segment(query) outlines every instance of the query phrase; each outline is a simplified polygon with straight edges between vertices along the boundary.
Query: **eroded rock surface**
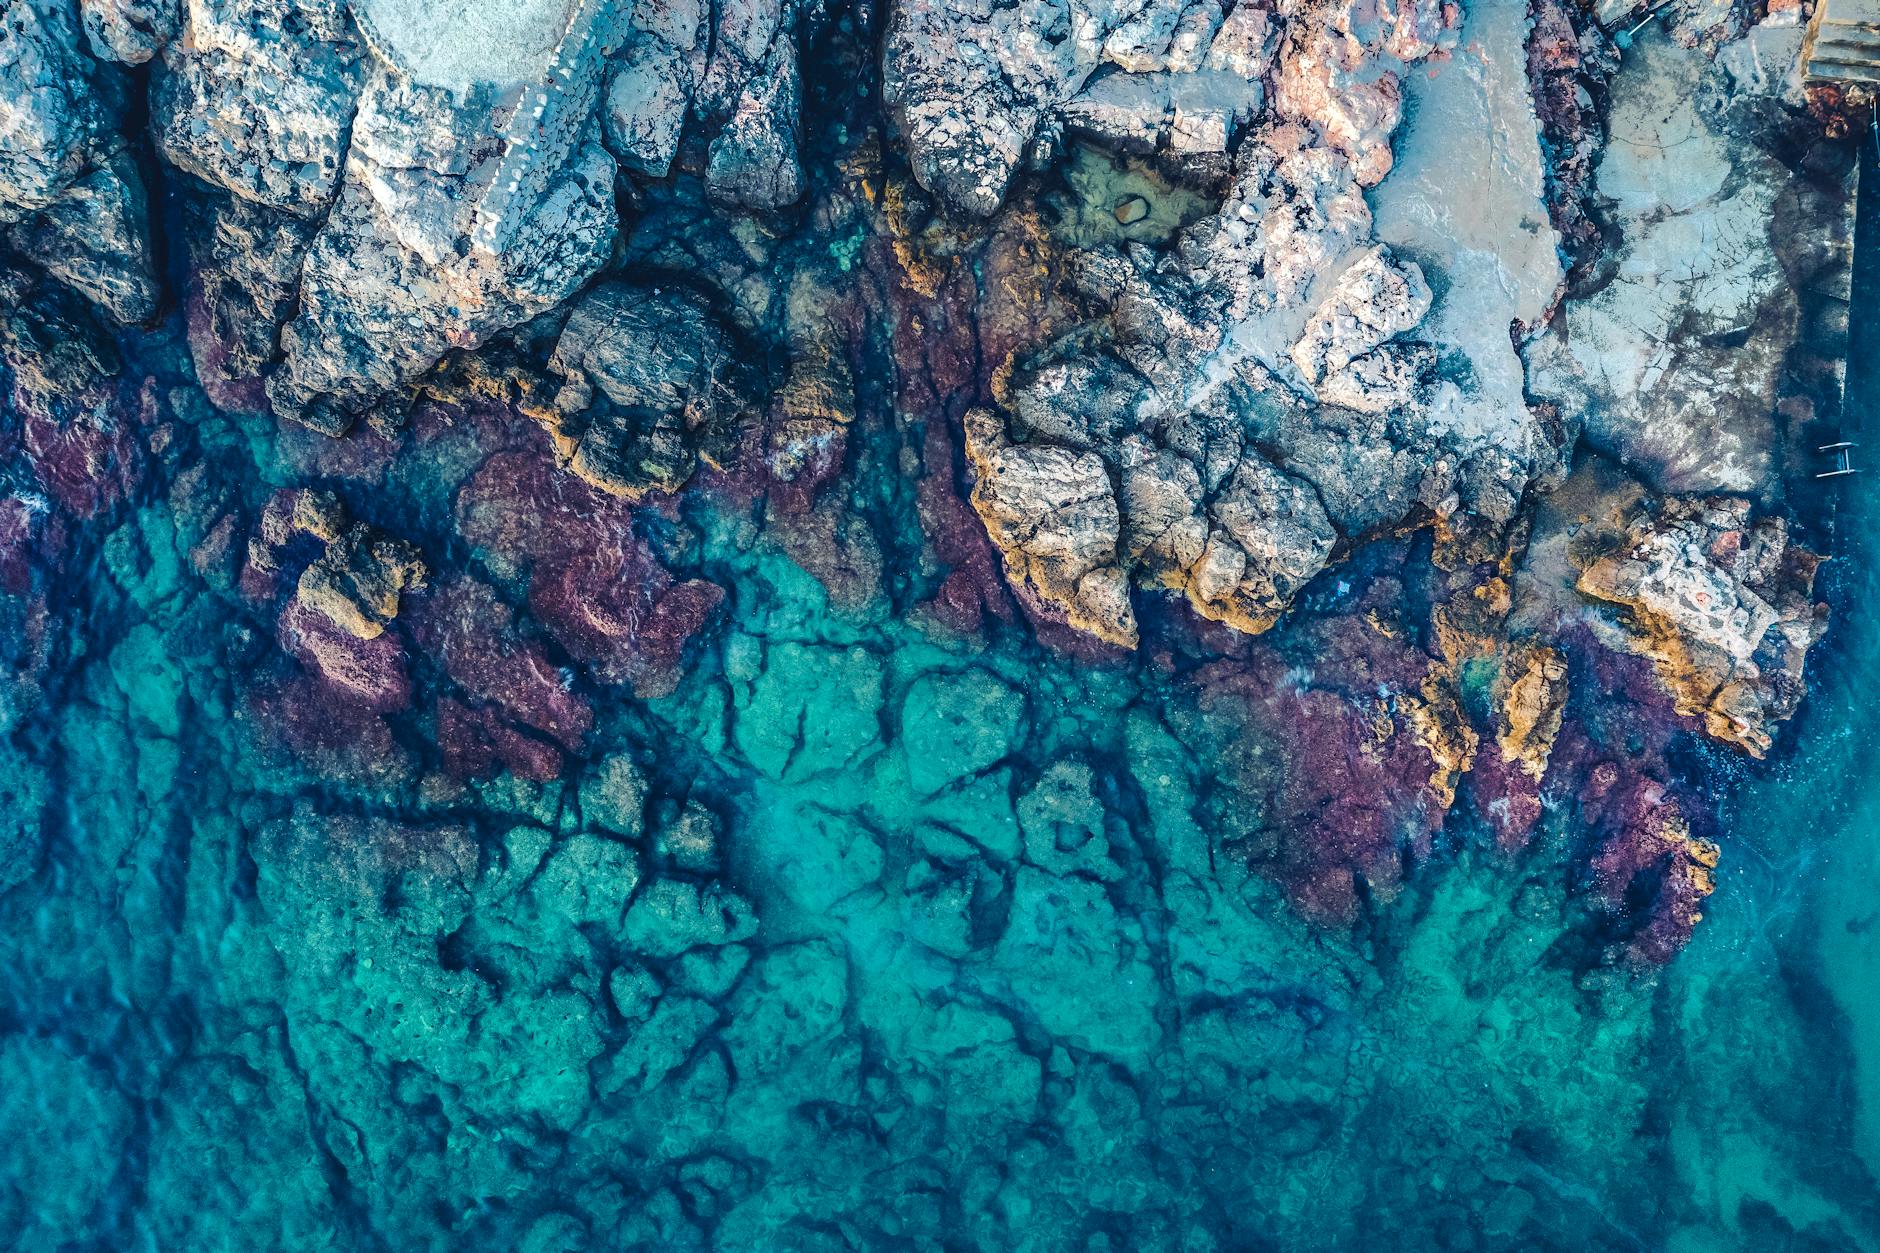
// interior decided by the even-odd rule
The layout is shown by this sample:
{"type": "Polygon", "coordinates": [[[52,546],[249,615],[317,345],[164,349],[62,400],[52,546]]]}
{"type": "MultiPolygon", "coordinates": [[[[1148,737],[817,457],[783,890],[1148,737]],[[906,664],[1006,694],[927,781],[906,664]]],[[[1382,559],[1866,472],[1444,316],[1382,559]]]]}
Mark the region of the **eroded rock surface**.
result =
{"type": "Polygon", "coordinates": [[[1586,596],[1620,608],[1621,646],[1649,658],[1683,713],[1700,716],[1711,734],[1762,756],[1771,744],[1769,724],[1791,716],[1805,691],[1801,669],[1806,652],[1825,630],[1824,611],[1811,596],[1819,556],[1792,542],[1782,517],[1754,518],[1750,502],[1733,497],[1666,502],[1644,512],[1629,526],[1617,551],[1593,558],[1580,575],[1577,587],[1586,596]]]}
{"type": "MultiPolygon", "coordinates": [[[[1558,470],[1565,433],[1527,410],[1523,368],[1510,340],[1544,319],[1560,279],[1541,200],[1541,156],[1522,73],[1508,65],[1493,89],[1447,88],[1479,81],[1455,65],[1435,69],[1423,92],[1432,128],[1373,196],[1387,211],[1380,227],[1363,188],[1390,169],[1386,138],[1398,117],[1397,70],[1448,38],[1437,15],[1405,10],[1374,41],[1343,44],[1331,69],[1319,36],[1298,32],[1280,43],[1278,103],[1253,114],[1218,211],[1187,226],[1168,250],[1096,247],[1077,254],[1077,286],[1104,319],[1019,362],[1003,404],[1014,461],[1036,460],[1061,447],[1105,469],[1084,494],[1119,515],[1119,565],[1132,582],[1179,591],[1199,613],[1251,633],[1269,628],[1301,589],[1347,546],[1383,529],[1440,517],[1451,527],[1493,533],[1510,524],[1531,482],[1558,470]],[[1494,143],[1509,149],[1480,188],[1454,186],[1441,133],[1462,118],[1496,127],[1494,143]],[[1511,224],[1544,233],[1535,248],[1484,261],[1511,224]],[[1436,301],[1420,264],[1378,238],[1382,229],[1440,269],[1444,295],[1436,301]],[[1350,76],[1361,63],[1376,79],[1361,86],[1350,76]]],[[[1490,6],[1472,19],[1485,37],[1518,49],[1524,20],[1511,6],[1490,6]]],[[[1078,620],[1115,619],[1078,604],[1075,580],[1030,581],[1042,599],[1078,620]]],[[[1030,566],[995,532],[1010,565],[1030,566]]]]}
{"type": "Polygon", "coordinates": [[[159,296],[144,179],[129,151],[129,137],[120,130],[130,96],[131,84],[121,73],[89,56],[76,7],[58,0],[23,0],[6,8],[6,37],[0,48],[0,223],[9,246],[96,302],[120,323],[145,323],[156,314],[159,296]]]}
{"type": "Polygon", "coordinates": [[[1085,11],[1042,5],[1013,8],[954,6],[912,0],[890,6],[884,49],[884,98],[905,135],[916,178],[954,207],[983,217],[997,210],[1019,169],[1051,160],[1066,130],[1083,130],[1118,146],[1219,163],[1266,105],[1283,118],[1312,125],[1350,162],[1362,184],[1374,184],[1391,168],[1389,137],[1399,118],[1403,66],[1432,53],[1445,36],[1445,14],[1438,4],[1417,4],[1381,11],[1337,2],[1268,8],[1244,3],[1101,5],[1085,11]]]}
{"type": "Polygon", "coordinates": [[[1630,52],[1637,69],[1613,80],[1608,143],[1592,177],[1614,236],[1609,282],[1566,307],[1557,330],[1535,354],[1535,390],[1585,426],[1588,439],[1663,492],[1753,494],[1767,501],[1780,483],[1785,457],[1802,455],[1808,423],[1837,414],[1850,248],[1845,232],[1850,166],[1818,141],[1787,134],[1779,110],[1801,103],[1792,74],[1802,35],[1791,12],[1773,16],[1714,60],[1647,31],[1630,52]]]}
{"type": "Polygon", "coordinates": [[[1579,9],[1515,2],[996,6],[263,0],[82,0],[27,42],[74,72],[27,99],[0,285],[0,904],[0,1104],[24,1133],[0,1144],[0,1242],[24,1248],[1099,1249],[1871,1246],[1870,1177],[1848,1146],[1843,1028],[1797,995],[1786,897],[1808,864],[1786,838],[1725,828],[1714,740],[1764,753],[1802,694],[1821,496],[1786,495],[1832,410],[1831,291],[1848,154],[1788,92],[1792,11],[1677,0],[1622,61],[1579,9]],[[1730,426],[1715,463],[1762,466],[1760,485],[1697,491],[1651,463],[1668,411],[1647,386],[1605,410],[1570,358],[1625,283],[1659,301],[1677,351],[1782,361],[1772,420],[1730,426]],[[171,320],[130,332],[106,324],[135,291],[92,275],[151,210],[96,177],[125,163],[146,174],[182,278],[171,320]],[[1770,289],[1738,344],[1711,285],[1647,281],[1681,229],[1770,289]],[[1723,154],[1725,182],[1673,211],[1657,146],[1723,154]],[[1731,975],[1669,963],[1703,925],[1731,975]],[[1625,201],[1627,161],[1653,186],[1625,201]]]}

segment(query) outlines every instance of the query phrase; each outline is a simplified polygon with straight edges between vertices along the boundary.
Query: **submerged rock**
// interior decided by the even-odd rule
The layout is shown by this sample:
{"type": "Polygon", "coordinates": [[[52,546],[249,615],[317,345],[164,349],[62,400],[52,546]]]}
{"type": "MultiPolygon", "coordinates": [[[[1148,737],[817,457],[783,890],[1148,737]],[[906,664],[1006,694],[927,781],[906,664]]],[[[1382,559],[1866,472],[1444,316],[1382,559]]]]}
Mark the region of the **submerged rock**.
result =
{"type": "Polygon", "coordinates": [[[457,494],[456,526],[465,539],[486,548],[493,566],[526,589],[529,608],[556,642],[604,684],[630,684],[645,697],[663,694],[677,684],[686,642],[703,628],[723,598],[723,589],[704,579],[674,580],[644,537],[635,507],[556,470],[547,454],[534,450],[493,454],[457,494]]]}
{"type": "Polygon", "coordinates": [[[325,553],[301,573],[295,600],[319,612],[349,634],[361,639],[374,639],[397,614],[401,595],[410,588],[423,586],[427,568],[414,547],[364,525],[354,525],[328,543],[325,553]]]}

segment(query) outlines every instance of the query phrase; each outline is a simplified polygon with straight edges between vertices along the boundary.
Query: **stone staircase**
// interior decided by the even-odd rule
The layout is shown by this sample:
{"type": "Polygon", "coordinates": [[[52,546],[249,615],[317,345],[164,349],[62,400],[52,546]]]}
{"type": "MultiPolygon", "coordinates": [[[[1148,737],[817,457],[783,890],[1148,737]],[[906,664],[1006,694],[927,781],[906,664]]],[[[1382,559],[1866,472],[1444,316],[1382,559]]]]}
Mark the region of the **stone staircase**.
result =
{"type": "Polygon", "coordinates": [[[1803,50],[1804,78],[1807,83],[1857,84],[1880,90],[1880,0],[1818,0],[1809,25],[1803,50]]]}

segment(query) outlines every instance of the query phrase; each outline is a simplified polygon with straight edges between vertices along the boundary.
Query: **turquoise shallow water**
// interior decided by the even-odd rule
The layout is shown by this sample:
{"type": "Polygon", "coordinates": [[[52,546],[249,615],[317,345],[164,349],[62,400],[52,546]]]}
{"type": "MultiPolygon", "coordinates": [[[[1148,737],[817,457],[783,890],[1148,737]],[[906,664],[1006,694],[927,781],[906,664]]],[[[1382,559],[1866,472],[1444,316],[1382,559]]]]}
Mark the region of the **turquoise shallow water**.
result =
{"type": "MultiPolygon", "coordinates": [[[[1880,508],[1854,480],[1824,585],[1837,625],[1814,662],[1815,691],[1768,767],[1692,749],[1725,808],[1721,884],[1690,947],[1666,969],[1638,971],[1591,957],[1567,817],[1513,856],[1456,823],[1351,925],[1309,922],[1245,853],[1281,786],[1228,788],[1223,764],[1274,752],[1268,729],[1204,706],[1154,657],[1093,663],[1056,656],[1014,630],[968,645],[909,620],[896,587],[838,606],[725,499],[653,525],[664,556],[727,590],[671,693],[641,701],[555,666],[548,687],[591,700],[595,716],[561,781],[494,778],[459,789],[428,776],[337,780],[278,750],[274,629],[200,559],[215,519],[170,484],[110,516],[51,595],[57,626],[37,690],[8,685],[0,768],[8,878],[0,913],[0,1232],[17,1249],[295,1250],[880,1249],[1872,1249],[1880,1247],[1879,791],[1873,783],[1880,508]]],[[[181,384],[162,398],[206,478],[258,510],[272,488],[320,478],[384,526],[417,533],[452,509],[431,470],[475,454],[461,430],[431,434],[424,458],[360,470],[268,420],[217,415],[181,384]]],[[[1404,557],[1382,544],[1341,567],[1306,599],[1334,607],[1404,557]]],[[[1873,331],[1857,316],[1851,408],[1872,429],[1880,387],[1873,331]]],[[[500,543],[433,553],[506,587],[500,543]]],[[[911,505],[883,475],[869,506],[906,521],[911,505]]],[[[10,657],[33,652],[40,627],[8,618],[10,657]]],[[[137,346],[164,376],[175,343],[137,346]]],[[[1870,229],[1860,292],[1878,291],[1870,229]]]]}

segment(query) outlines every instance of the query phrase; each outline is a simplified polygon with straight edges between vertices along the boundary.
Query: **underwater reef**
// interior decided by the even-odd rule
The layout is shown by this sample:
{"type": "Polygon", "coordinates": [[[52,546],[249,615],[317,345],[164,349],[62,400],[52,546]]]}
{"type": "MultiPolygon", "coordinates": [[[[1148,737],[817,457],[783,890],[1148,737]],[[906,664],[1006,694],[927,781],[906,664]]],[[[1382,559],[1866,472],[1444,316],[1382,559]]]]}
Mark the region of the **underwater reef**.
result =
{"type": "Polygon", "coordinates": [[[1860,428],[1876,276],[1854,249],[1865,100],[1803,81],[1811,0],[1671,0],[1649,12],[1561,0],[882,0],[0,0],[0,1130],[0,1243],[22,1250],[1659,1250],[1880,1249],[1880,827],[1842,787],[1880,741],[1859,693],[1879,659],[1862,556],[1880,528],[1815,451],[1860,428]]]}

